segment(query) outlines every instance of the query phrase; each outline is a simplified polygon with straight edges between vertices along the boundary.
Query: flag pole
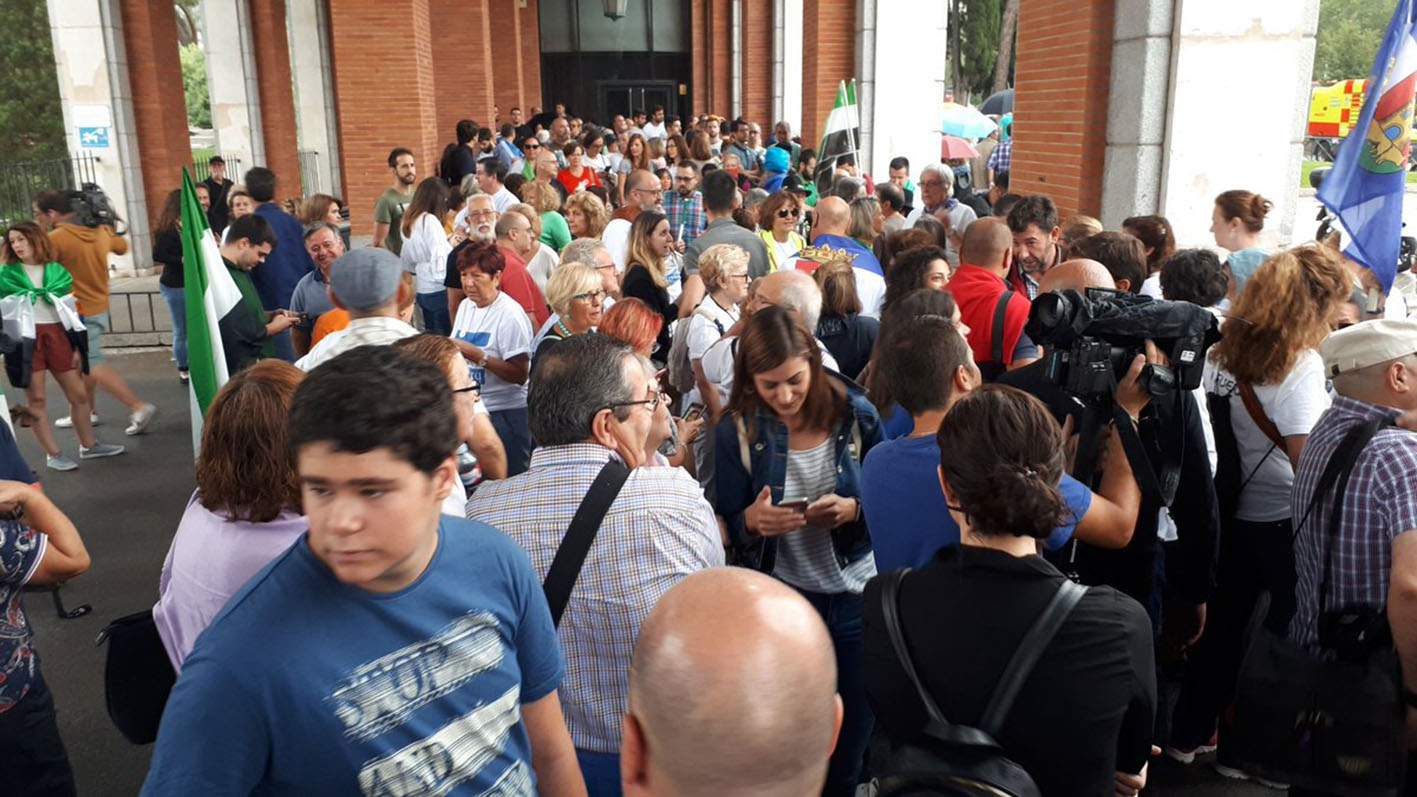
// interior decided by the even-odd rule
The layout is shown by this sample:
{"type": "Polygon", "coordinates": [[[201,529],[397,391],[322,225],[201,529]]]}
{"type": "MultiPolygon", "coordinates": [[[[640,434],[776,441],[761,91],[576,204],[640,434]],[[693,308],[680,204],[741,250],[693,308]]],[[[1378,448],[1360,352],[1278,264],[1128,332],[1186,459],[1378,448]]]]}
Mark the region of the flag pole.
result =
{"type": "Polygon", "coordinates": [[[852,130],[860,131],[859,97],[857,95],[857,86],[854,76],[850,81],[850,90],[848,96],[851,101],[850,105],[852,117],[849,121],[855,123],[848,126],[848,138],[856,167],[859,173],[864,173],[865,171],[858,147],[858,140],[852,130]]]}

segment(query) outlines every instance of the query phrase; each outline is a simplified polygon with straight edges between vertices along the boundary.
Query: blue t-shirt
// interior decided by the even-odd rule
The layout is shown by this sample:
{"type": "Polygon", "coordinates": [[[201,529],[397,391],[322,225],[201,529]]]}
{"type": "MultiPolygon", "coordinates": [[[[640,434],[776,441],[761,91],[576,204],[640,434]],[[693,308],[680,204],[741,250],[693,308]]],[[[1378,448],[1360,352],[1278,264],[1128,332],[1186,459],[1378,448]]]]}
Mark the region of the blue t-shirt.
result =
{"type": "Polygon", "coordinates": [[[143,795],[229,794],[533,794],[531,752],[520,709],[556,690],[563,676],[562,657],[542,589],[525,554],[510,539],[488,525],[442,515],[438,547],[427,569],[412,585],[392,594],[371,593],[342,583],[310,552],[306,535],[243,586],[198,640],[168,701],[143,795]]]}
{"type": "Polygon", "coordinates": [[[882,414],[882,433],[885,440],[893,440],[910,434],[914,429],[914,418],[897,403],[892,405],[887,409],[888,415],[882,414]]]}
{"type": "MultiPolygon", "coordinates": [[[[900,438],[883,442],[872,448],[864,461],[861,490],[862,506],[870,535],[878,572],[885,573],[902,567],[921,568],[944,546],[960,544],[960,530],[950,514],[938,478],[940,451],[933,436],[900,438]]],[[[1074,518],[1073,522],[1057,529],[1042,542],[1046,550],[1058,550],[1070,540],[1077,522],[1090,507],[1092,491],[1065,473],[1058,487],[1074,518]]]]}
{"type": "Polygon", "coordinates": [[[314,263],[304,246],[303,229],[297,220],[274,203],[262,203],[254,211],[268,221],[277,237],[277,242],[263,263],[250,272],[250,277],[266,310],[285,309],[298,282],[308,273],[315,270],[314,263]]]}

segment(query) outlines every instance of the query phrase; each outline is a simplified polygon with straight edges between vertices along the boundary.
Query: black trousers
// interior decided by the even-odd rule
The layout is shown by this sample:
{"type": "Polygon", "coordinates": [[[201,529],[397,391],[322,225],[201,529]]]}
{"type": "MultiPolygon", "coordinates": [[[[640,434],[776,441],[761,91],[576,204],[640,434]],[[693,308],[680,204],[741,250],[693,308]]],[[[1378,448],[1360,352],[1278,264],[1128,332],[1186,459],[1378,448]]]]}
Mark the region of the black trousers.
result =
{"type": "Polygon", "coordinates": [[[66,751],[58,731],[52,697],[42,677],[37,678],[23,699],[0,715],[0,792],[13,797],[75,797],[76,788],[66,751]]]}
{"type": "Polygon", "coordinates": [[[1295,610],[1295,570],[1290,519],[1272,522],[1228,521],[1222,529],[1216,590],[1208,606],[1205,632],[1189,662],[1174,715],[1172,745],[1186,751],[1206,743],[1216,731],[1219,715],[1233,700],[1248,625],[1260,595],[1269,591],[1272,600],[1264,624],[1279,635],[1286,635],[1295,610]]]}

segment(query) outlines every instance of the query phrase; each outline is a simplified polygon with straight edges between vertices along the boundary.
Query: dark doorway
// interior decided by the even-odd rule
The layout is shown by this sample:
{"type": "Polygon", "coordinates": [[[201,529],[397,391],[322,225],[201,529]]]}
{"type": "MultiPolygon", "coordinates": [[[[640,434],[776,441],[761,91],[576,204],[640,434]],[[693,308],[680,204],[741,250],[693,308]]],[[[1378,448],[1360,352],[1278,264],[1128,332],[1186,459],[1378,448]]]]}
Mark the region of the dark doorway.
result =
{"type": "Polygon", "coordinates": [[[600,80],[598,84],[597,119],[610,120],[616,114],[621,114],[628,118],[634,110],[641,110],[648,114],[655,105],[662,106],[669,115],[677,114],[677,82],[667,81],[600,80]]]}

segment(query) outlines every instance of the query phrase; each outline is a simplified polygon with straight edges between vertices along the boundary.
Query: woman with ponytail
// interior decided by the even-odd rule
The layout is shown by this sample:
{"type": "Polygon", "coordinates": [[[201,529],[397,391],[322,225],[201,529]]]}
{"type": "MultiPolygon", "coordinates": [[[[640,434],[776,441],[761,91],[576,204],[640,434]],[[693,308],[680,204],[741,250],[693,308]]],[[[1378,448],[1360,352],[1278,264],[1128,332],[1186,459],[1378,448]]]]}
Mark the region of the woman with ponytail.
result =
{"type": "Polygon", "coordinates": [[[1259,246],[1259,241],[1265,218],[1274,205],[1262,196],[1245,190],[1228,190],[1216,197],[1213,211],[1211,231],[1218,246],[1230,252],[1226,264],[1231,274],[1231,290],[1229,298],[1232,303],[1243,293],[1248,280],[1272,252],[1259,246]]]}
{"type": "MultiPolygon", "coordinates": [[[[934,439],[939,449],[939,480],[951,518],[959,525],[961,544],[942,547],[921,570],[874,578],[865,590],[864,665],[867,694],[880,731],[891,743],[916,740],[928,717],[914,685],[897,657],[882,613],[882,581],[899,577],[898,620],[914,670],[948,722],[978,728],[1001,673],[1067,576],[1037,554],[1039,546],[1071,513],[1058,487],[1065,471],[1063,431],[1039,399],[1009,387],[987,384],[960,399],[945,413],[934,439]]],[[[1044,795],[1096,795],[1140,791],[1150,750],[1156,696],[1151,624],[1141,604],[1109,586],[1089,587],[1047,643],[994,736],[1006,756],[1024,768],[1044,795]]]]}

